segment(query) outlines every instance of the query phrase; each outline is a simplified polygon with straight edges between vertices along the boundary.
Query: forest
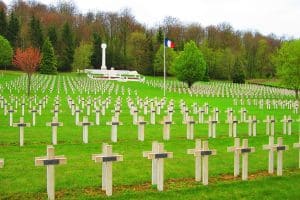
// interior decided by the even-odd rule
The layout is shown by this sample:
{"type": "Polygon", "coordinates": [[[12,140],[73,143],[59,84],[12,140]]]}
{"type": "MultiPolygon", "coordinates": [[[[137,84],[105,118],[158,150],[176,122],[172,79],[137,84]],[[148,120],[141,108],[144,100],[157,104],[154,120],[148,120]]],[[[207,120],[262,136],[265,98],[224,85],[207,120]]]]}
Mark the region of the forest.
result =
{"type": "MultiPolygon", "coordinates": [[[[58,71],[74,71],[85,68],[101,68],[101,43],[107,43],[107,64],[108,68],[136,70],[143,75],[162,75],[163,69],[162,61],[163,57],[162,50],[164,34],[175,43],[175,48],[167,51],[167,74],[172,75],[172,62],[183,49],[185,43],[193,40],[204,56],[207,68],[207,73],[211,79],[231,80],[234,63],[237,57],[242,61],[245,74],[247,79],[258,78],[267,78],[275,76],[276,68],[272,58],[285,39],[273,34],[267,35],[247,30],[235,30],[230,24],[226,23],[204,27],[198,22],[186,24],[171,16],[165,17],[160,25],[156,27],[150,27],[137,21],[129,8],[125,8],[117,12],[105,12],[99,11],[82,14],[74,3],[61,1],[55,5],[47,5],[34,1],[24,1],[18,0],[9,5],[0,0],[0,34],[8,40],[15,52],[17,48],[33,47],[41,50],[45,41],[50,41],[53,48],[56,59],[58,71]]],[[[14,69],[13,65],[4,66],[10,69],[14,69]]]]}

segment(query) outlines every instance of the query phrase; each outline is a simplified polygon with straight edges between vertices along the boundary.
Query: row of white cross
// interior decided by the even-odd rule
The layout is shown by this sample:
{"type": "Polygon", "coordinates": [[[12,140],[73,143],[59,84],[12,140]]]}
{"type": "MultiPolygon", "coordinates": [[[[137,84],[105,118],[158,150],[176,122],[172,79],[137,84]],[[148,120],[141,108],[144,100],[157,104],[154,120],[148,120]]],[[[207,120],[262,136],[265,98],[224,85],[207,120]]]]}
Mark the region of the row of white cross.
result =
{"type": "MultiPolygon", "coordinates": [[[[145,157],[152,160],[152,185],[156,185],[159,191],[163,191],[164,185],[164,158],[173,158],[173,152],[169,152],[165,151],[163,143],[159,143],[155,141],[152,144],[152,151],[143,151],[143,157],[145,157]]],[[[203,185],[208,185],[208,174],[209,170],[208,161],[208,157],[217,153],[215,149],[209,149],[207,140],[202,142],[198,138],[194,149],[188,149],[186,153],[194,155],[195,159],[195,181],[202,181],[203,185]]],[[[92,159],[93,161],[102,163],[102,190],[106,191],[106,195],[111,196],[112,194],[112,162],[119,161],[123,161],[123,156],[112,152],[112,146],[104,143],[102,147],[102,154],[93,154],[92,159]]],[[[35,157],[35,166],[47,166],[47,188],[48,198],[52,200],[55,199],[55,178],[54,166],[59,165],[66,164],[68,159],[64,156],[55,156],[53,146],[47,146],[47,156],[43,157],[35,157]]],[[[235,138],[233,146],[227,148],[227,152],[234,152],[234,177],[240,176],[240,156],[242,156],[242,180],[248,180],[248,153],[254,152],[256,148],[248,146],[248,139],[243,139],[241,146],[239,138],[235,138]]],[[[281,137],[277,137],[277,144],[274,144],[274,136],[269,136],[269,145],[263,145],[263,149],[269,151],[268,168],[268,173],[273,174],[274,172],[274,153],[277,152],[277,175],[282,177],[283,163],[283,151],[288,150],[288,145],[283,145],[283,141],[281,137]]],[[[294,144],[294,148],[299,149],[299,169],[300,167],[300,137],[299,142],[294,144]]],[[[4,167],[4,159],[0,159],[0,168],[4,167]]]]}

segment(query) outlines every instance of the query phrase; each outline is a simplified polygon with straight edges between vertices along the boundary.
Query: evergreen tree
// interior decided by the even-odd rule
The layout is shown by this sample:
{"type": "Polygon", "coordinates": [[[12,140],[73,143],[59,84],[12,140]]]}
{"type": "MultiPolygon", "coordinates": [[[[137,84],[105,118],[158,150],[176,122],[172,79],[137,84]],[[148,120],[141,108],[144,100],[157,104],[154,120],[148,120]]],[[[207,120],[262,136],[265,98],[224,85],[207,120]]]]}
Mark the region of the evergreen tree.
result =
{"type": "Polygon", "coordinates": [[[34,14],[31,18],[29,25],[30,25],[30,31],[29,29],[30,39],[33,47],[40,49],[42,49],[41,48],[43,44],[43,35],[39,19],[35,18],[34,14]]]}
{"type": "Polygon", "coordinates": [[[13,50],[8,40],[2,36],[0,34],[0,67],[4,66],[6,69],[6,66],[11,64],[12,60],[13,52],[13,50]]]}
{"type": "Polygon", "coordinates": [[[7,31],[7,38],[10,43],[14,48],[17,47],[18,43],[20,30],[20,26],[18,18],[15,16],[14,12],[11,12],[9,21],[7,31]]]}
{"type": "Polygon", "coordinates": [[[46,39],[43,45],[42,50],[42,56],[40,68],[40,73],[43,74],[57,74],[56,62],[56,58],[55,56],[53,47],[49,39],[50,38],[46,38],[46,39]]]}
{"type": "Polygon", "coordinates": [[[6,11],[5,13],[4,9],[0,9],[0,35],[4,36],[5,38],[7,35],[7,26],[6,11]]]}
{"type": "Polygon", "coordinates": [[[55,26],[51,26],[48,30],[48,36],[49,40],[51,43],[54,49],[54,51],[58,52],[57,51],[57,32],[55,26]]]}
{"type": "Polygon", "coordinates": [[[91,59],[91,64],[95,69],[100,68],[101,68],[102,58],[102,53],[101,42],[102,44],[101,38],[97,33],[93,33],[93,45],[91,59]]]}
{"type": "Polygon", "coordinates": [[[62,71],[72,71],[72,66],[74,55],[74,51],[75,47],[74,42],[74,37],[70,26],[67,21],[63,26],[60,41],[60,55],[59,53],[60,59],[59,70],[62,71]]]}
{"type": "Polygon", "coordinates": [[[243,64],[241,60],[239,59],[241,58],[236,58],[233,68],[232,75],[232,79],[233,83],[245,83],[245,73],[243,68],[243,64]]]}

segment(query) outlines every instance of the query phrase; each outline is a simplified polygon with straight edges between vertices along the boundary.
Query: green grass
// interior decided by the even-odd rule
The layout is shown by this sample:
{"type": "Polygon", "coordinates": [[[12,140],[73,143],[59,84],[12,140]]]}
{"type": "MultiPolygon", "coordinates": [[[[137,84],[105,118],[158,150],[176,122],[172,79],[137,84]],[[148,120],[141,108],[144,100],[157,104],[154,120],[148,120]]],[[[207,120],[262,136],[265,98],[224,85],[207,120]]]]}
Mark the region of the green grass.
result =
{"type": "MultiPolygon", "coordinates": [[[[163,126],[157,123],[163,119],[165,106],[162,110],[162,114],[156,117],[157,125],[146,125],[145,132],[145,141],[140,143],[137,139],[137,127],[132,124],[132,118],[129,114],[129,109],[126,103],[128,96],[137,104],[135,93],[143,99],[162,98],[163,90],[146,84],[129,82],[127,83],[109,82],[109,87],[114,87],[114,91],[109,94],[100,89],[101,85],[93,85],[90,92],[82,90],[85,84],[96,84],[86,81],[85,76],[73,74],[63,74],[56,77],[55,82],[52,76],[44,76],[34,83],[40,82],[38,91],[32,90],[37,96],[37,101],[47,95],[49,96],[49,101],[41,116],[37,115],[37,126],[25,128],[25,147],[19,147],[19,129],[8,126],[9,116],[3,116],[3,109],[0,108],[0,158],[5,158],[5,167],[0,170],[0,199],[43,199],[47,197],[46,190],[46,167],[34,167],[34,157],[46,155],[46,146],[51,144],[51,128],[45,126],[46,122],[50,122],[53,115],[50,111],[54,108],[54,97],[59,94],[62,113],[59,114],[59,121],[63,122],[64,126],[58,128],[58,143],[55,147],[55,155],[65,155],[68,160],[67,165],[56,166],[56,194],[59,199],[95,199],[106,198],[104,193],[100,190],[101,182],[101,165],[94,163],[91,159],[92,154],[101,152],[101,146],[103,142],[112,144],[114,152],[124,155],[124,162],[113,163],[113,182],[114,188],[113,199],[244,199],[296,199],[300,197],[300,171],[298,167],[298,151],[292,148],[293,143],[298,142],[299,124],[293,123],[291,136],[282,135],[282,125],[279,121],[285,115],[291,115],[293,119],[299,118],[299,113],[298,115],[287,109],[269,110],[261,110],[256,106],[241,105],[233,106],[233,98],[211,97],[197,97],[175,92],[168,92],[167,104],[172,98],[175,103],[174,123],[171,127],[171,141],[163,141],[162,134],[163,126]],[[221,177],[233,175],[233,154],[226,152],[227,147],[233,145],[233,139],[228,137],[228,125],[224,123],[226,116],[225,109],[232,107],[239,119],[239,111],[241,107],[246,107],[249,113],[256,116],[260,121],[264,120],[267,114],[275,115],[277,120],[275,131],[275,136],[282,136],[285,144],[290,145],[290,150],[284,153],[284,177],[259,175],[267,170],[268,152],[262,150],[262,145],[268,143],[268,138],[265,134],[265,124],[261,122],[257,127],[258,137],[249,137],[249,146],[256,147],[256,152],[249,155],[249,176],[256,176],[249,181],[243,183],[240,179],[225,181],[221,177]],[[210,112],[213,107],[218,107],[221,112],[220,117],[221,123],[217,125],[217,139],[207,138],[208,124],[195,124],[195,138],[209,139],[209,147],[217,150],[217,155],[209,158],[209,172],[210,184],[206,187],[193,181],[194,175],[194,156],[186,154],[187,149],[195,147],[195,141],[186,140],[186,125],[181,124],[182,118],[179,106],[180,100],[184,100],[191,110],[191,106],[195,102],[202,106],[206,101],[210,106],[210,112]],[[93,126],[89,128],[89,144],[82,144],[82,127],[75,126],[75,120],[67,104],[67,96],[71,96],[78,105],[78,96],[95,98],[99,97],[103,100],[110,96],[111,102],[105,116],[101,116],[100,126],[93,126]],[[151,143],[156,140],[163,142],[167,151],[174,152],[174,158],[165,160],[165,171],[166,191],[158,192],[151,184],[151,161],[142,157],[142,152],[151,150],[151,143]],[[122,111],[119,119],[125,124],[118,127],[118,142],[113,144],[110,140],[110,133],[111,127],[104,124],[111,119],[115,101],[119,95],[122,99],[122,111]],[[63,82],[68,83],[67,78],[71,81],[82,81],[78,88],[72,93],[69,85],[66,86],[68,92],[66,95],[63,82]],[[41,90],[46,84],[48,89],[41,90]],[[99,89],[96,93],[91,91],[99,89]]],[[[10,102],[10,96],[25,97],[26,85],[18,72],[6,72],[0,80],[0,94],[10,102]],[[7,89],[17,82],[18,87],[7,89]]],[[[238,137],[247,138],[247,123],[238,124],[238,137]]],[[[27,106],[24,118],[26,122],[31,122],[31,115],[27,106]]],[[[161,78],[146,77],[147,79],[157,83],[163,83],[161,78]]],[[[14,116],[15,122],[21,116],[20,105],[18,111],[14,116]]],[[[95,114],[91,113],[89,120],[94,121],[95,114]]],[[[289,100],[290,96],[279,96],[283,99],[289,100]]],[[[209,86],[221,83],[203,83],[209,86]]],[[[145,116],[146,121],[150,121],[150,115],[145,116]]],[[[172,83],[177,83],[172,79],[172,83]]],[[[139,109],[141,114],[143,109],[139,109]]],[[[197,115],[193,116],[197,119],[197,115]]]]}

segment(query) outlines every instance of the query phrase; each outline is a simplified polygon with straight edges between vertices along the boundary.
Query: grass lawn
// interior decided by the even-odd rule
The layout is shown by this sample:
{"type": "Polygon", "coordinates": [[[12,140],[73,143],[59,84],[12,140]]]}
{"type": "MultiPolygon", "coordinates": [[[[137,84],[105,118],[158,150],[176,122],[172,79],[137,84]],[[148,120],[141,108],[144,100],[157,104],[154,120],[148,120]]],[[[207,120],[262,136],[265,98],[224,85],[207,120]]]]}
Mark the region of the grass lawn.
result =
{"type": "MultiPolygon", "coordinates": [[[[4,116],[4,109],[0,107],[0,157],[5,159],[5,167],[0,169],[0,199],[46,199],[46,167],[35,167],[34,162],[35,157],[46,155],[46,146],[51,144],[51,128],[46,126],[46,122],[51,122],[55,101],[58,95],[60,106],[59,121],[64,123],[63,127],[58,127],[58,143],[55,147],[55,155],[65,155],[68,160],[68,164],[55,167],[56,185],[56,199],[99,199],[106,198],[105,194],[101,189],[101,164],[95,163],[91,160],[91,154],[101,153],[102,142],[113,144],[113,151],[124,156],[124,162],[113,163],[113,195],[111,199],[260,199],[300,199],[300,188],[299,151],[291,147],[299,140],[299,122],[292,124],[292,135],[282,135],[283,123],[279,121],[286,115],[290,115],[294,120],[299,119],[299,114],[295,114],[292,109],[278,107],[278,109],[261,109],[253,104],[233,105],[234,97],[226,97],[207,95],[190,95],[173,79],[167,81],[170,87],[176,88],[176,92],[167,92],[166,104],[162,110],[161,115],[156,115],[156,125],[147,124],[145,128],[145,142],[137,141],[137,126],[132,124],[132,119],[127,101],[130,97],[136,106],[140,99],[144,101],[154,99],[163,100],[162,79],[158,78],[147,77],[145,83],[138,83],[100,82],[88,80],[84,75],[68,74],[61,74],[57,76],[39,76],[35,78],[32,91],[37,96],[30,98],[26,97],[26,77],[17,72],[4,72],[0,71],[0,95],[18,111],[13,115],[16,123],[21,115],[21,104],[23,96],[26,102],[24,120],[31,123],[32,115],[29,111],[29,101],[36,105],[48,95],[48,102],[41,115],[36,115],[36,126],[25,128],[25,147],[19,147],[19,128],[9,127],[9,115],[4,116]],[[216,106],[220,111],[220,122],[217,126],[217,138],[208,138],[208,124],[195,124],[195,138],[209,141],[209,148],[217,150],[217,155],[209,157],[209,185],[205,186],[194,181],[194,157],[187,154],[187,150],[195,147],[195,140],[186,140],[186,125],[182,123],[182,115],[180,111],[180,104],[183,100],[192,112],[192,104],[196,103],[200,106],[209,103],[209,115],[216,106]],[[238,138],[249,138],[249,146],[257,148],[255,152],[249,155],[249,181],[241,181],[241,177],[233,178],[233,153],[228,153],[226,148],[233,145],[234,139],[228,137],[228,126],[225,122],[227,115],[225,111],[229,107],[233,108],[234,114],[240,120],[240,108],[245,107],[250,115],[256,115],[260,122],[257,126],[257,137],[248,137],[248,123],[238,123],[238,138]],[[80,122],[86,114],[86,108],[82,108],[79,99],[83,98],[92,100],[97,99],[97,104],[106,100],[110,101],[105,116],[100,116],[100,126],[89,126],[89,144],[82,144],[82,126],[75,126],[75,117],[71,115],[71,110],[68,105],[68,98],[72,99],[83,111],[80,115],[80,122]],[[262,121],[266,119],[266,115],[275,115],[276,120],[275,129],[275,137],[283,137],[283,142],[291,148],[283,154],[284,171],[282,177],[267,174],[268,164],[268,151],[262,150],[262,145],[268,144],[268,137],[265,133],[265,125],[262,121]],[[151,161],[142,157],[142,152],[151,150],[152,141],[163,142],[166,150],[174,153],[174,158],[165,160],[165,191],[159,193],[151,183],[151,161]],[[110,139],[111,127],[104,124],[114,115],[112,111],[118,98],[121,99],[121,109],[120,120],[124,124],[118,127],[118,143],[112,143],[110,139]],[[171,99],[174,99],[175,111],[173,117],[174,124],[171,125],[171,134],[169,142],[163,140],[163,126],[159,123],[165,115],[165,111],[171,99]],[[18,108],[15,108],[17,98],[18,108]]],[[[290,95],[280,95],[274,88],[270,89],[262,87],[262,93],[270,97],[274,96],[277,100],[295,102],[290,95]]],[[[219,87],[225,90],[239,92],[239,85],[231,88],[223,87],[221,82],[203,83],[208,92],[219,87]]],[[[89,120],[95,122],[95,113],[91,112],[89,120]]],[[[250,93],[244,101],[255,99],[250,93]]],[[[150,114],[146,114],[144,119],[150,122],[150,114]]],[[[139,108],[139,115],[143,115],[143,107],[139,108]]],[[[199,115],[191,113],[197,121],[199,115]]],[[[250,88],[243,88],[246,92],[250,88]]],[[[205,120],[209,119],[206,114],[205,120]]]]}

